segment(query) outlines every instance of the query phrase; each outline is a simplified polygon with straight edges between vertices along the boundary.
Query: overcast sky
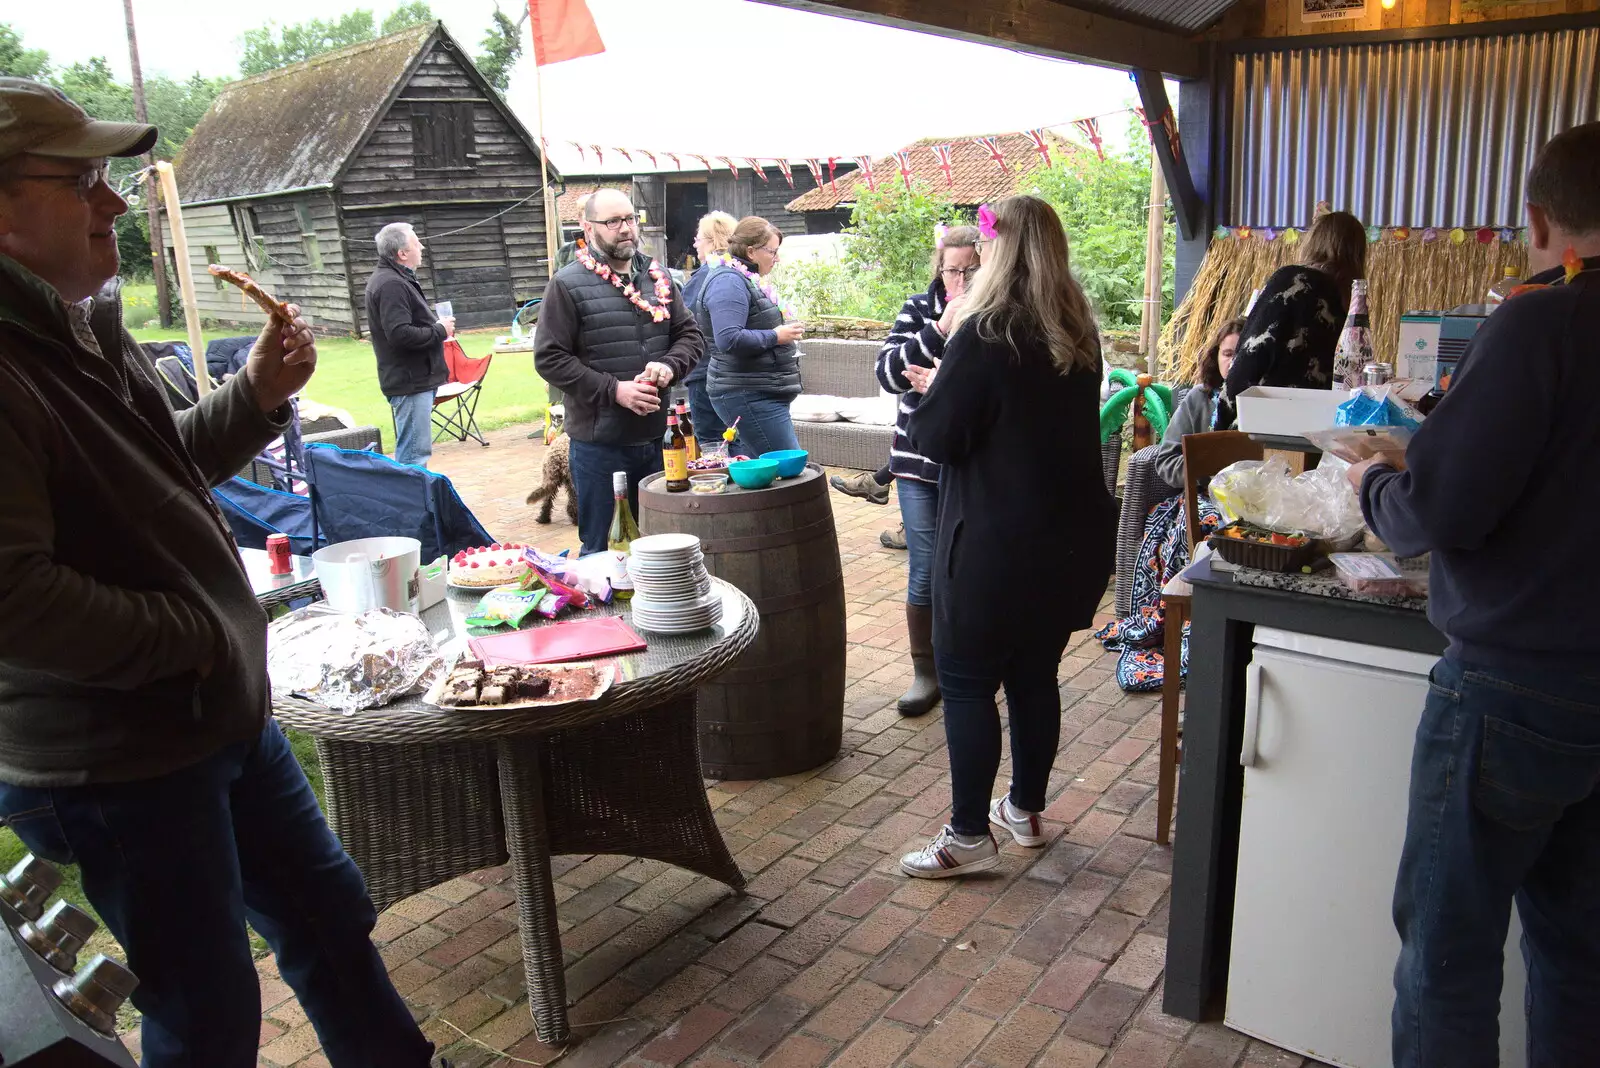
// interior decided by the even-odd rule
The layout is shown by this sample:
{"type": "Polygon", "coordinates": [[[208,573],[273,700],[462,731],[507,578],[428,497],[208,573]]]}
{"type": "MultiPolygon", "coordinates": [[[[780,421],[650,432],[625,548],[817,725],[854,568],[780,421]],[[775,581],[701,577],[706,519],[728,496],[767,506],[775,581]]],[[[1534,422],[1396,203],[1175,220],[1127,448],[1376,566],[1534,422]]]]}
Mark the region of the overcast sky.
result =
{"type": "MultiPolygon", "coordinates": [[[[885,153],[919,137],[1005,132],[1056,124],[1122,108],[1136,96],[1126,73],[738,0],[587,0],[607,47],[606,53],[544,68],[545,130],[554,164],[582,171],[566,139],[609,146],[736,156],[844,156],[885,153]]],[[[370,6],[380,21],[400,0],[279,0],[263,5],[217,0],[133,0],[144,71],[178,77],[236,75],[243,31],[261,24],[265,11],[284,24],[370,6]]],[[[57,65],[104,55],[122,78],[129,69],[122,0],[7,1],[0,19],[11,23],[28,47],[45,48],[57,65]]],[[[489,24],[494,0],[433,0],[432,8],[472,54],[489,24]]],[[[537,132],[539,99],[531,56],[526,54],[514,74],[507,100],[530,130],[537,132]]],[[[1105,132],[1120,141],[1126,120],[1121,115],[1104,121],[1105,132]]],[[[517,0],[504,0],[507,13],[518,9],[517,0]]]]}

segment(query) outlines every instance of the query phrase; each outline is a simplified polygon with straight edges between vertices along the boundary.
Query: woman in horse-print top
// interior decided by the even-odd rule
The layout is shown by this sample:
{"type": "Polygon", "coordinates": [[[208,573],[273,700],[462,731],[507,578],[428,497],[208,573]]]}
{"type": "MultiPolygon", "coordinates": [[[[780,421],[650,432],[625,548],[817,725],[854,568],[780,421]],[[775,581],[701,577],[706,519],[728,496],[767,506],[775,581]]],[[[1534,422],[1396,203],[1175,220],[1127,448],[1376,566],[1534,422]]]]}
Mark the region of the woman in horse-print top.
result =
{"type": "Polygon", "coordinates": [[[1352,214],[1332,211],[1315,221],[1305,241],[1305,263],[1281,267],[1269,279],[1249,313],[1239,343],[1236,360],[1228,373],[1218,414],[1217,430],[1235,425],[1237,396],[1254,385],[1332,389],[1335,352],[1350,298],[1351,281],[1364,276],[1367,245],[1365,228],[1352,214]]]}

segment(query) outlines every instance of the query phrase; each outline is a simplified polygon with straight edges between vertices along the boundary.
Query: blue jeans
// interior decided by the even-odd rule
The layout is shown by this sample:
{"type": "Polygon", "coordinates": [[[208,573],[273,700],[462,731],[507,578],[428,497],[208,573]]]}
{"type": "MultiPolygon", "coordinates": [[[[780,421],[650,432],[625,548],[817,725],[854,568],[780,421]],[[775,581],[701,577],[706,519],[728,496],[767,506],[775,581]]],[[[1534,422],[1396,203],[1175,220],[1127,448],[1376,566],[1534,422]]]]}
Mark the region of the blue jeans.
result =
{"type": "Polygon", "coordinates": [[[426,1068],[433,1053],[393,986],[370,936],[377,917],[359,871],[331,833],[282,732],[271,720],[256,740],[234,744],[193,766],[146,781],[53,788],[0,785],[0,811],[32,852],[55,863],[79,863],[85,893],[127,953],[129,966],[141,982],[131,999],[141,1013],[144,1068],[254,1068],[262,1008],[245,920],[268,941],[334,1068],[426,1068]]]}
{"type": "Polygon", "coordinates": [[[988,810],[1001,756],[1001,729],[995,694],[1003,685],[1008,703],[1013,771],[1009,795],[1015,808],[1037,813],[1044,810],[1049,777],[1059,741],[1061,706],[1056,674],[1065,647],[1050,646],[974,653],[935,649],[935,662],[944,705],[944,721],[952,778],[952,829],[963,836],[988,833],[988,810]]]}
{"type": "Polygon", "coordinates": [[[931,606],[932,570],[936,536],[938,501],[938,487],[936,483],[929,483],[910,478],[901,478],[896,481],[899,505],[904,524],[904,534],[908,551],[907,603],[916,606],[931,606]]]}
{"type": "Polygon", "coordinates": [[[393,414],[395,429],[395,442],[394,459],[401,463],[426,467],[432,452],[432,429],[431,416],[435,392],[430,390],[416,394],[388,398],[393,414]]]}
{"type": "Polygon", "coordinates": [[[1403,945],[1395,974],[1394,1068],[1489,1068],[1496,1065],[1503,951],[1514,897],[1524,929],[1522,949],[1527,964],[1528,1068],[1559,1068],[1594,1063],[1600,1037],[1600,676],[1557,671],[1511,672],[1479,668],[1446,658],[1435,667],[1413,754],[1407,829],[1394,900],[1394,920],[1403,945]]]}
{"type": "Polygon", "coordinates": [[[709,395],[706,378],[702,377],[697,380],[690,379],[686,384],[692,423],[702,450],[720,441],[726,426],[718,415],[709,395]]]}
{"type": "Polygon", "coordinates": [[[736,452],[756,458],[766,452],[800,449],[790,414],[793,396],[778,396],[754,390],[713,391],[711,399],[719,418],[728,427],[739,418],[736,452]]]}
{"type": "Polygon", "coordinates": [[[574,440],[570,441],[569,466],[577,496],[579,533],[581,541],[580,553],[584,555],[605,550],[614,509],[613,472],[624,471],[628,476],[630,506],[637,520],[639,514],[637,486],[640,480],[664,469],[660,444],[652,442],[636,445],[617,445],[574,440]]]}

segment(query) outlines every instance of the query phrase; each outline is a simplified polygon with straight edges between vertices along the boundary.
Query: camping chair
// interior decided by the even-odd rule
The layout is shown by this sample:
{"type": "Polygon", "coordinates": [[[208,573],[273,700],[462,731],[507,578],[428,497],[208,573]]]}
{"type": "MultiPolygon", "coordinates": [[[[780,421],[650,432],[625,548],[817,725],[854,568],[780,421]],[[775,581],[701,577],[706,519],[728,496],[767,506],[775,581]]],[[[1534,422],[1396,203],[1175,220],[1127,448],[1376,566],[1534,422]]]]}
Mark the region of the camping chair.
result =
{"type": "Polygon", "coordinates": [[[206,350],[206,362],[208,370],[215,381],[222,382],[242,370],[257,339],[253,334],[216,339],[208,343],[206,350]]]}
{"type": "Polygon", "coordinates": [[[319,547],[312,501],[308,497],[259,485],[236,475],[226,483],[212,490],[213,497],[233,532],[236,543],[243,548],[266,549],[266,538],[275,532],[289,535],[291,554],[305,556],[319,547]]]}
{"type": "MultiPolygon", "coordinates": [[[[1156,836],[1158,844],[1169,844],[1178,764],[1182,761],[1179,740],[1179,697],[1182,684],[1182,636],[1192,601],[1192,585],[1177,575],[1161,590],[1165,608],[1164,633],[1164,668],[1161,705],[1156,836]]],[[[1191,559],[1200,542],[1199,493],[1217,473],[1235,462],[1263,459],[1263,447],[1238,430],[1185,435],[1182,442],[1185,470],[1184,508],[1191,559]]]]}
{"type": "Polygon", "coordinates": [[[197,382],[190,367],[177,355],[152,355],[158,375],[174,409],[181,411],[195,406],[199,399],[197,382]]]}
{"type": "Polygon", "coordinates": [[[475,413],[483,381],[489,370],[493,354],[477,359],[466,356],[458,341],[452,338],[444,342],[444,353],[450,376],[449,380],[435,391],[432,412],[435,442],[446,436],[462,442],[470,438],[485,446],[489,445],[476,424],[475,413]]]}
{"type": "Polygon", "coordinates": [[[310,444],[305,451],[315,527],[322,544],[372,537],[403,536],[419,539],[424,562],[468,548],[496,542],[461,501],[448,477],[413,465],[402,464],[382,454],[344,449],[328,444],[310,444]]]}

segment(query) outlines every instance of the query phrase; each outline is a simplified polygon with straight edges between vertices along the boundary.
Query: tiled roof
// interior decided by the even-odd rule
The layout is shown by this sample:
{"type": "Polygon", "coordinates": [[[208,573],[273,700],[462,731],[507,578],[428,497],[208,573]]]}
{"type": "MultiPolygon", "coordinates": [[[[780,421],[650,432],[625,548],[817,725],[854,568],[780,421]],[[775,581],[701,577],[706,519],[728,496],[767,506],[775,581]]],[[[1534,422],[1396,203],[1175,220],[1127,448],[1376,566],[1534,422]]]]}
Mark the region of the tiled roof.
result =
{"type": "Polygon", "coordinates": [[[565,186],[565,190],[557,199],[558,218],[563,225],[577,225],[581,219],[577,203],[582,197],[593,193],[600,188],[612,188],[617,189],[631,198],[634,194],[633,183],[626,181],[604,182],[569,182],[565,186]]]}
{"type": "MultiPolygon", "coordinates": [[[[1030,138],[1021,133],[994,135],[1006,165],[1002,168],[972,136],[920,139],[900,151],[909,151],[913,181],[925,182],[932,188],[948,192],[957,205],[972,206],[1011,195],[1023,177],[1041,167],[1043,163],[1030,138]],[[951,148],[951,177],[948,183],[930,146],[948,144],[951,148]]],[[[786,207],[791,212],[829,211],[856,202],[858,188],[865,188],[866,177],[858,171],[837,178],[837,192],[827,183],[792,200],[786,207]]],[[[875,183],[901,183],[897,155],[891,154],[873,161],[875,183]]],[[[1087,150],[1047,130],[1045,137],[1053,160],[1070,157],[1087,150]]]]}

